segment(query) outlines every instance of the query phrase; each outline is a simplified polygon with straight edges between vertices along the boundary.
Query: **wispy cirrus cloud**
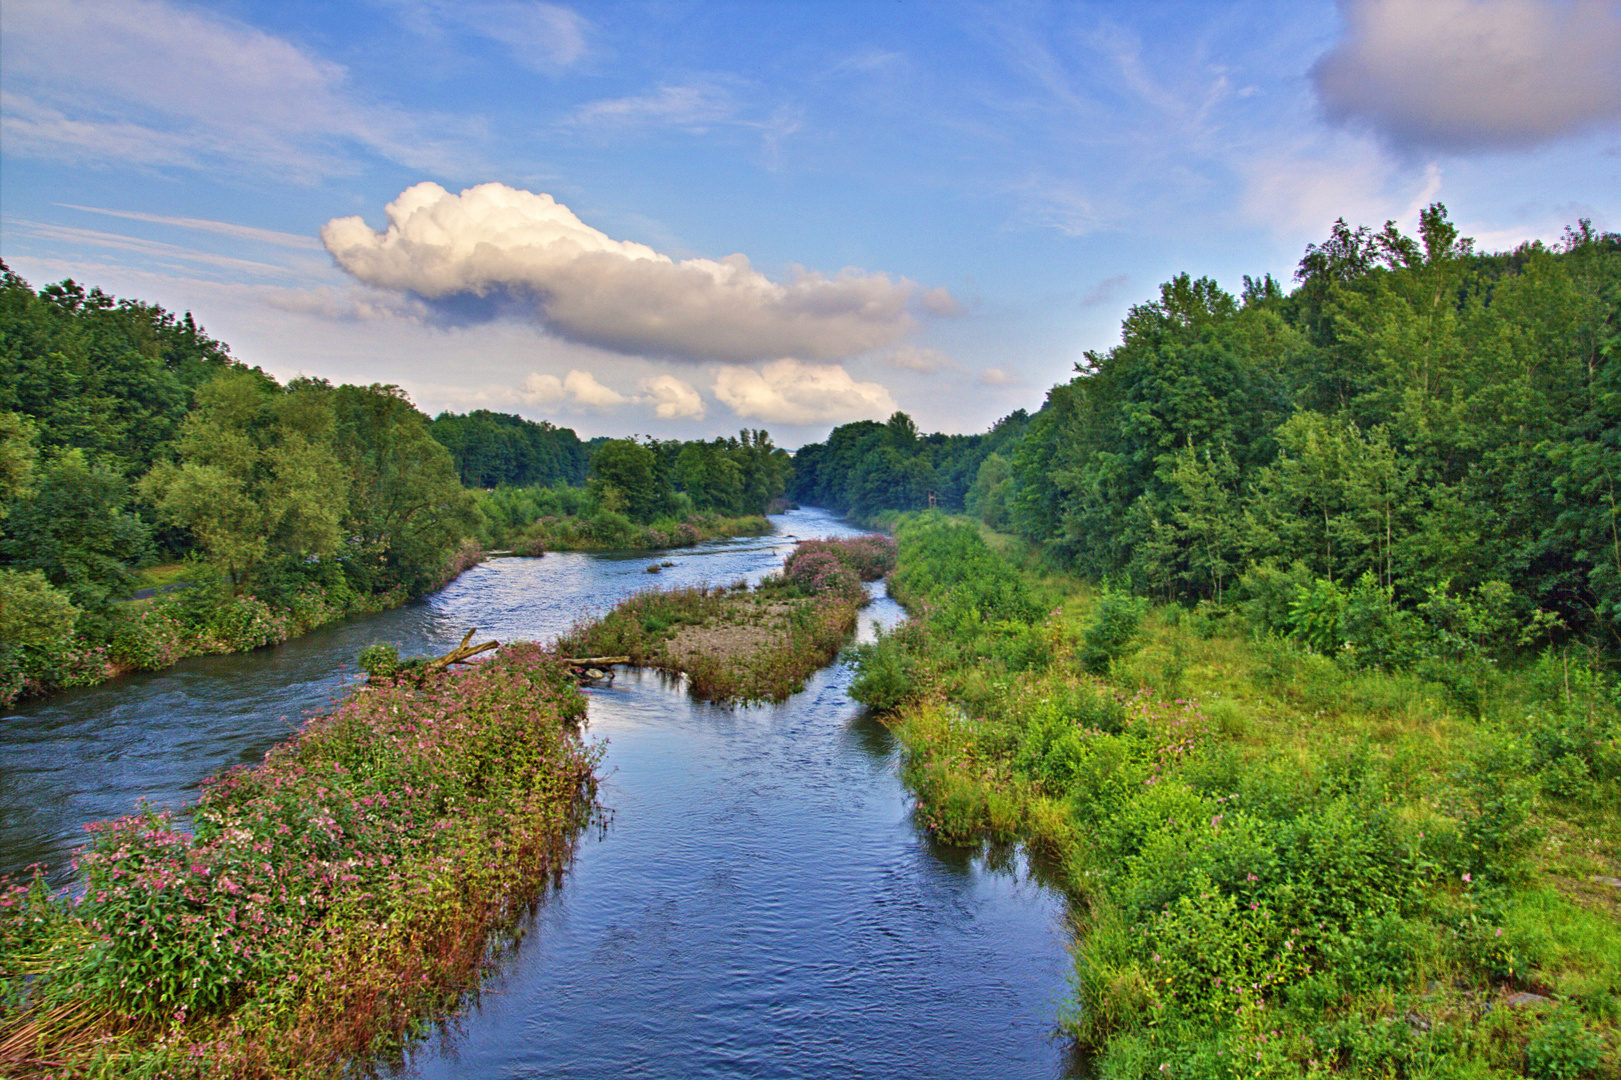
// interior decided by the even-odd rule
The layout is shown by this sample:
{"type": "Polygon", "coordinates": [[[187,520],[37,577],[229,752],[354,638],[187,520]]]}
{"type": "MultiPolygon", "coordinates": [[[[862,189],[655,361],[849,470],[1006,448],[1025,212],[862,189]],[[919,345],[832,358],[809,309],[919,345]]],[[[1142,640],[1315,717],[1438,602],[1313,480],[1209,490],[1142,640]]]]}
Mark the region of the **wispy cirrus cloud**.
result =
{"type": "Polygon", "coordinates": [[[534,0],[456,0],[413,5],[416,20],[473,34],[500,43],[519,64],[544,74],[557,74],[581,61],[588,53],[587,22],[578,12],[566,6],[534,0]]]}
{"type": "MultiPolygon", "coordinates": [[[[0,7],[0,51],[8,85],[0,109],[7,154],[76,163],[112,162],[157,167],[245,171],[273,170],[278,178],[305,181],[357,169],[356,154],[370,154],[420,168],[466,160],[466,150],[452,151],[456,139],[435,134],[416,116],[363,98],[349,84],[347,70],[290,42],[217,13],[158,0],[10,0],[0,7]]],[[[476,120],[463,118],[461,127],[476,126],[476,120]]]]}
{"type": "Polygon", "coordinates": [[[231,238],[299,249],[323,250],[318,237],[265,229],[233,223],[186,217],[165,216],[143,212],[119,210],[66,203],[57,203],[63,207],[90,213],[217,234],[231,238]]]}
{"type": "Polygon", "coordinates": [[[44,239],[130,252],[171,265],[177,263],[192,263],[261,276],[290,277],[300,276],[300,272],[288,267],[209,252],[167,243],[94,230],[7,217],[5,221],[8,229],[44,239]]]}
{"type": "Polygon", "coordinates": [[[595,128],[611,127],[668,126],[701,130],[711,125],[732,121],[737,117],[740,107],[729,89],[711,82],[694,82],[689,84],[664,85],[649,93],[591,102],[578,109],[569,120],[571,125],[595,128]]]}

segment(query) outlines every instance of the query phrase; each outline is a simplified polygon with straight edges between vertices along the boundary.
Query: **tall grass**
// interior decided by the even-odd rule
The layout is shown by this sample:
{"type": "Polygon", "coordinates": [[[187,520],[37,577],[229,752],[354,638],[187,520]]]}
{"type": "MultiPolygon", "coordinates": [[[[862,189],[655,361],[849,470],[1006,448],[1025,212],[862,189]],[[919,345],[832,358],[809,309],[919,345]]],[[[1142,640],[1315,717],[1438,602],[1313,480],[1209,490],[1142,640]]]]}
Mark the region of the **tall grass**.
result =
{"type": "Polygon", "coordinates": [[[895,546],[888,537],[862,537],[849,540],[800,542],[786,560],[783,574],[770,576],[752,591],[742,581],[732,588],[702,586],[641,592],[626,599],[601,618],[581,621],[559,640],[558,647],[566,655],[623,655],[636,665],[687,676],[689,689],[698,697],[718,701],[780,701],[803,688],[805,678],[834,659],[855,628],[859,609],[869,598],[861,582],[879,579],[893,566],[895,546]]]}

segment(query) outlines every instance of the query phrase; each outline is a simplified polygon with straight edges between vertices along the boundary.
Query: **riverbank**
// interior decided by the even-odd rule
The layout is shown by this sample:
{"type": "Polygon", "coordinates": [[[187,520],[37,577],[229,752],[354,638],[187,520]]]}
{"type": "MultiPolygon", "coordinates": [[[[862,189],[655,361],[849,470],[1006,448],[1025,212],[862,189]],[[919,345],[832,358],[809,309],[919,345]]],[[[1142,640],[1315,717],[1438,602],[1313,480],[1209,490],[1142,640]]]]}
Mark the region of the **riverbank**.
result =
{"type": "Polygon", "coordinates": [[[508,645],[488,661],[414,685],[366,688],[307,726],[255,768],[228,770],[209,783],[193,813],[194,835],[178,831],[170,815],[149,812],[98,824],[78,865],[83,897],[51,896],[41,883],[9,886],[0,901],[1,1064],[20,1071],[95,1076],[323,1076],[337,1074],[352,1058],[390,1060],[477,985],[487,959],[515,932],[528,906],[567,864],[574,836],[590,816],[600,749],[587,746],[578,734],[586,703],[564,665],[536,645],[508,645]]]}
{"type": "Polygon", "coordinates": [[[647,591],[628,598],[603,617],[581,623],[557,642],[563,656],[624,655],[635,665],[686,676],[693,694],[720,702],[782,701],[802,688],[806,676],[833,661],[855,627],[858,611],[869,600],[862,582],[878,580],[894,566],[894,544],[888,538],[875,536],[843,540],[801,541],[787,559],[781,574],[768,577],[752,590],[744,580],[729,586],[705,586],[647,591]]]}
{"type": "Polygon", "coordinates": [[[38,634],[28,647],[0,652],[0,707],[70,689],[95,686],[131,672],[163,670],[188,657],[240,653],[286,642],[343,619],[386,611],[444,587],[486,557],[476,541],[469,540],[458,549],[424,590],[414,592],[401,586],[375,593],[356,592],[339,573],[328,583],[297,588],[277,604],[253,594],[222,595],[219,588],[170,581],[163,593],[119,604],[94,641],[75,633],[74,619],[38,634]]]}
{"type": "Polygon", "coordinates": [[[550,551],[612,552],[617,551],[651,551],[694,546],[704,541],[739,536],[762,536],[773,531],[768,517],[758,514],[732,516],[711,512],[689,514],[680,518],[661,518],[640,524],[621,513],[605,510],[575,514],[546,514],[510,521],[491,495],[483,495],[480,505],[487,511],[487,524],[482,539],[489,550],[509,550],[517,555],[538,556],[550,551]]]}
{"type": "Polygon", "coordinates": [[[1507,676],[1466,657],[1434,662],[1421,673],[1338,662],[1290,639],[1256,634],[1244,609],[1164,609],[1051,572],[1015,542],[933,516],[902,522],[891,590],[913,617],[862,650],[852,694],[880,709],[906,748],[905,779],[917,795],[919,817],[945,840],[1021,839],[1047,853],[1088,916],[1076,943],[1076,996],[1063,1023],[1108,1077],[1617,1075],[1621,1061],[1621,754],[1614,688],[1574,656],[1549,653],[1507,676]]]}

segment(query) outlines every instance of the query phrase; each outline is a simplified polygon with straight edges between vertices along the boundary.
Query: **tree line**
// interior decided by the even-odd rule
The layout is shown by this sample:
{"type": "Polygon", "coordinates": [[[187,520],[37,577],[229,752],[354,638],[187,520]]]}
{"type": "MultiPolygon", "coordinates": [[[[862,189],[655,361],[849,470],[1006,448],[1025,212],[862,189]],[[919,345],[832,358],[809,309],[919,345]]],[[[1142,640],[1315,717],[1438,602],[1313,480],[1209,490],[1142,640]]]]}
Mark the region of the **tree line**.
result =
{"type": "Polygon", "coordinates": [[[1531,241],[1505,253],[1479,253],[1436,203],[1422,212],[1416,237],[1337,222],[1326,241],[1308,247],[1289,290],[1267,274],[1232,296],[1211,279],[1181,274],[1127,313],[1118,347],[1086,354],[1070,381],[1052,388],[1035,416],[1009,419],[953,457],[951,437],[907,438],[904,423],[847,425],[800,453],[795,495],[869,512],[918,507],[921,488],[1040,545],[1061,565],[1162,600],[1220,605],[1241,597],[1273,604],[1278,628],[1309,635],[1314,617],[1324,649],[1402,650],[1403,614],[1426,604],[1426,622],[1470,632],[1578,634],[1613,651],[1621,644],[1621,360],[1621,237],[1580,222],[1553,246],[1531,241]],[[1015,421],[1019,430],[989,447],[1015,421]]]}
{"type": "Polygon", "coordinates": [[[585,482],[590,455],[588,446],[571,429],[486,410],[477,410],[465,415],[442,411],[428,428],[433,438],[450,450],[460,482],[469,487],[489,489],[502,485],[522,487],[558,484],[578,485],[585,482]]]}
{"type": "Polygon", "coordinates": [[[967,435],[919,434],[913,419],[904,412],[895,412],[886,423],[861,421],[836,427],[825,442],[804,445],[793,457],[794,473],[790,491],[794,500],[851,512],[866,517],[884,510],[910,511],[935,507],[958,512],[976,512],[1002,475],[999,467],[984,468],[988,458],[1006,459],[1001,452],[1022,435],[1030,417],[1023,409],[999,421],[988,433],[967,435]]]}

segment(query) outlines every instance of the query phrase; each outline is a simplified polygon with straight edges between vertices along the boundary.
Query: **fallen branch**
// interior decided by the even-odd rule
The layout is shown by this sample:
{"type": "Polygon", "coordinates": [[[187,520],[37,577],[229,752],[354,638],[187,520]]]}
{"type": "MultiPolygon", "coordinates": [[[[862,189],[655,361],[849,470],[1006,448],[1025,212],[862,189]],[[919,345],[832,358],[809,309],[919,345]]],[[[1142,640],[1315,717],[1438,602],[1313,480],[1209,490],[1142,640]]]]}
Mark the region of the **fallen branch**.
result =
{"type": "Polygon", "coordinates": [[[598,666],[616,664],[627,664],[631,662],[631,656],[599,656],[597,657],[565,658],[559,658],[561,662],[573,666],[598,666]]]}
{"type": "Polygon", "coordinates": [[[468,646],[477,628],[472,628],[467,633],[458,647],[446,655],[430,661],[424,667],[424,673],[441,670],[452,664],[466,662],[472,657],[498,647],[500,643],[494,640],[475,646],[468,646]]]}

